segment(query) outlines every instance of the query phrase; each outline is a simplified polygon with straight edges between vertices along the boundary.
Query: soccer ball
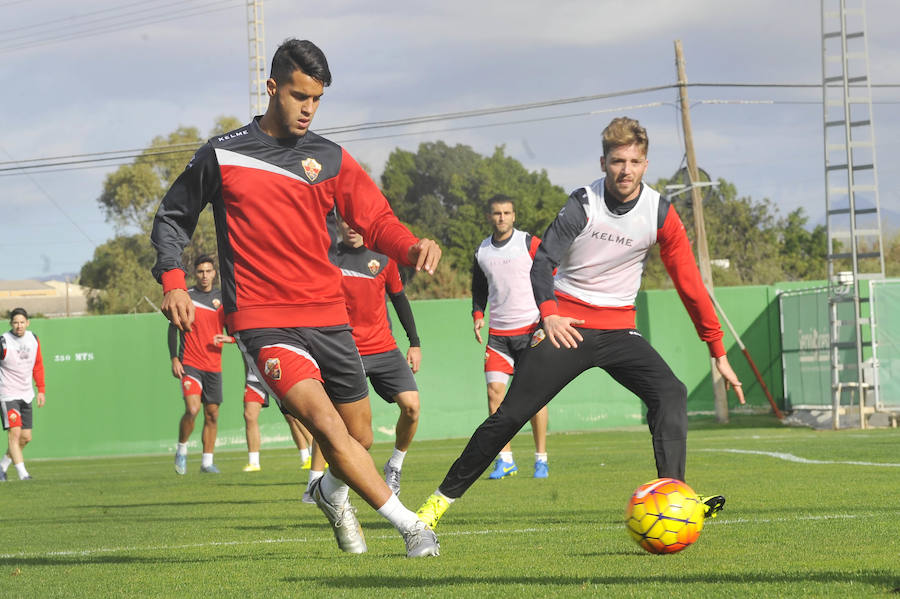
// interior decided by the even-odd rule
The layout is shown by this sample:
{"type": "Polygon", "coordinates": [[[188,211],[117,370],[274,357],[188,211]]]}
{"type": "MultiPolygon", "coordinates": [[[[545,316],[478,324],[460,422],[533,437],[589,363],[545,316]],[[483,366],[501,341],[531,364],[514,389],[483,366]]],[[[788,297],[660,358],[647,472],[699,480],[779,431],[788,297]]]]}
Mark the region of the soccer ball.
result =
{"type": "Polygon", "coordinates": [[[705,507],[693,490],[684,482],[671,478],[654,479],[638,487],[633,494],[627,506],[625,519],[627,529],[630,535],[642,548],[651,553],[660,554],[674,553],[682,550],[697,540],[703,527],[705,507]]]}

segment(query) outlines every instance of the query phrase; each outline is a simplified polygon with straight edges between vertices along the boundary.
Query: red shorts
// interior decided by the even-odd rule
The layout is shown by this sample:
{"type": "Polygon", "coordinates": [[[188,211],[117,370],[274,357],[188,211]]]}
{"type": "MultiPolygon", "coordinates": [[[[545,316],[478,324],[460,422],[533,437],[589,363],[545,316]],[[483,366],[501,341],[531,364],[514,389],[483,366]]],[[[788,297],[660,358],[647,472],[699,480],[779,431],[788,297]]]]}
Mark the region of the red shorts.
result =
{"type": "Polygon", "coordinates": [[[236,337],[243,350],[251,356],[263,384],[279,398],[283,398],[292,387],[303,380],[312,379],[321,382],[332,401],[336,403],[348,403],[358,401],[368,396],[368,388],[362,363],[348,324],[329,327],[313,327],[250,329],[237,332],[236,337]]]}

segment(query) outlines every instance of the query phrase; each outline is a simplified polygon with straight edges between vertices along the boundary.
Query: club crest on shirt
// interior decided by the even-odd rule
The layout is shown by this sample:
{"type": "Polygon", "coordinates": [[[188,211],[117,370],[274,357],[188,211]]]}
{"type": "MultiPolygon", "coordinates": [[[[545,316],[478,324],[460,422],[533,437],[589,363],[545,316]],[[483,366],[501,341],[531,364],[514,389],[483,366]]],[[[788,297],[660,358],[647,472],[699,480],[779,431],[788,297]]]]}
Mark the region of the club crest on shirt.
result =
{"type": "Polygon", "coordinates": [[[221,305],[221,301],[218,299],[216,298],[212,300],[212,304],[214,308],[219,309],[217,308],[221,305]]]}
{"type": "Polygon", "coordinates": [[[545,339],[546,335],[542,328],[539,328],[533,333],[530,345],[532,348],[536,346],[545,339]]]}
{"type": "Polygon", "coordinates": [[[308,178],[311,182],[315,180],[321,171],[323,166],[313,158],[307,158],[301,161],[301,165],[303,168],[308,178]]]}
{"type": "Polygon", "coordinates": [[[373,259],[368,262],[367,266],[370,272],[374,275],[379,271],[381,265],[379,261],[375,259],[373,259]]]}
{"type": "Polygon", "coordinates": [[[273,380],[277,381],[281,379],[282,373],[279,358],[270,358],[266,360],[264,370],[265,375],[273,380]]]}

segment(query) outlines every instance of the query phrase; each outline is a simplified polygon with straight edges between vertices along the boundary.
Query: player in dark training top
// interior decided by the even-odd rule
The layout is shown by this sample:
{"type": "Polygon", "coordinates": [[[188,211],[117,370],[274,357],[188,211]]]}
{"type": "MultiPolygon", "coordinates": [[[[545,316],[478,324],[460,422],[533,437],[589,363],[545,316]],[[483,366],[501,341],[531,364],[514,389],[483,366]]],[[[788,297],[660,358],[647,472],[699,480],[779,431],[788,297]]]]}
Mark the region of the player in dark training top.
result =
{"type": "Polygon", "coordinates": [[[201,436],[202,442],[201,473],[218,474],[219,470],[213,460],[216,439],[219,407],[223,401],[221,363],[222,345],[216,338],[222,336],[224,316],[220,290],[213,286],[216,274],[212,257],[200,256],[195,261],[195,275],[197,284],[187,291],[195,309],[194,323],[190,331],[181,331],[170,323],[168,329],[168,342],[173,376],[181,381],[185,409],[180,421],[175,456],[175,472],[181,475],[186,474],[187,444],[202,405],[204,420],[201,436]]]}
{"type": "Polygon", "coordinates": [[[206,204],[211,205],[216,225],[225,320],[243,350],[251,356],[259,378],[276,399],[311,432],[331,467],[313,489],[314,500],[329,520],[340,549],[356,554],[368,550],[349,497],[348,484],[403,535],[409,557],[439,554],[436,535],[396,498],[380,475],[365,446],[352,436],[342,417],[343,406],[369,398],[360,356],[353,342],[338,269],[327,259],[330,240],[325,220],[333,206],[375,249],[406,265],[433,273],[440,258],[440,249],[433,240],[416,238],[397,218],[374,182],[344,148],[308,130],[332,76],[324,54],[313,42],[290,39],[280,45],[273,58],[271,76],[266,82],[269,103],[265,114],[241,128],[209,140],[198,152],[164,197],[155,217],[151,238],[158,257],[152,272],[164,286],[163,312],[177,328],[190,330],[195,309],[185,289],[181,255],[206,204]]]}
{"type": "MultiPolygon", "coordinates": [[[[362,237],[339,216],[335,215],[334,230],[335,241],[330,252],[330,260],[342,271],[342,288],[346,299],[353,336],[360,353],[366,375],[380,397],[390,403],[396,403],[401,410],[395,428],[395,445],[392,455],[383,467],[386,482],[395,494],[399,495],[403,463],[417,428],[420,410],[418,388],[413,374],[418,371],[421,361],[421,349],[412,310],[405,293],[396,262],[384,255],[365,248],[362,237]],[[392,334],[385,299],[386,294],[390,299],[409,340],[409,347],[405,357],[400,351],[392,334]]],[[[358,402],[359,409],[354,424],[361,429],[359,435],[372,433],[371,408],[368,403],[358,402]]],[[[322,458],[314,451],[313,463],[310,473],[309,486],[321,473],[324,466],[322,458]]],[[[304,501],[311,501],[308,491],[304,496],[304,501]]]]}

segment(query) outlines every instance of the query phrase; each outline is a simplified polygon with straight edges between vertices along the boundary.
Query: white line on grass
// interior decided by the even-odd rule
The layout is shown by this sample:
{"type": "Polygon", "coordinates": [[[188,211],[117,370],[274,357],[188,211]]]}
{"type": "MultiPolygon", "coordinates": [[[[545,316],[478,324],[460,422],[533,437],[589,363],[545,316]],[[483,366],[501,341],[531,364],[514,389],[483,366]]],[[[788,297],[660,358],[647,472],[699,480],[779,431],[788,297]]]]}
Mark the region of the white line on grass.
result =
{"type": "Polygon", "coordinates": [[[833,464],[848,465],[871,466],[890,467],[900,467],[900,463],[883,463],[860,461],[817,460],[799,457],[789,453],[760,451],[758,450],[753,450],[731,449],[728,448],[724,449],[701,449],[697,451],[761,455],[793,462],[806,464],[835,465],[833,464]]]}
{"type": "MultiPolygon", "coordinates": [[[[45,552],[24,552],[0,554],[0,559],[65,557],[70,556],[85,557],[97,554],[163,551],[172,551],[210,547],[245,546],[264,544],[297,543],[307,543],[328,544],[333,543],[332,536],[322,537],[313,538],[281,538],[244,541],[225,541],[164,546],[157,545],[142,547],[137,546],[123,547],[103,547],[88,549],[45,552]]],[[[824,514],[822,515],[804,515],[781,518],[737,518],[733,519],[719,518],[707,521],[704,525],[756,524],[816,520],[854,519],[874,516],[874,514],[824,514]]],[[[476,535],[517,534],[525,534],[546,533],[577,528],[574,526],[556,526],[543,528],[489,529],[473,531],[439,531],[439,537],[460,537],[476,535]]],[[[624,528],[624,524],[592,526],[598,530],[616,530],[624,528]]],[[[369,537],[380,539],[397,539],[395,532],[369,537]]]]}
{"type": "Polygon", "coordinates": [[[126,547],[114,547],[44,552],[24,552],[4,554],[0,554],[0,559],[42,557],[88,556],[93,554],[108,553],[155,551],[169,551],[207,547],[286,543],[324,542],[325,536],[319,539],[295,538],[261,539],[249,541],[230,541],[199,543],[167,546],[152,546],[140,547],[136,546],[126,547]]]}

